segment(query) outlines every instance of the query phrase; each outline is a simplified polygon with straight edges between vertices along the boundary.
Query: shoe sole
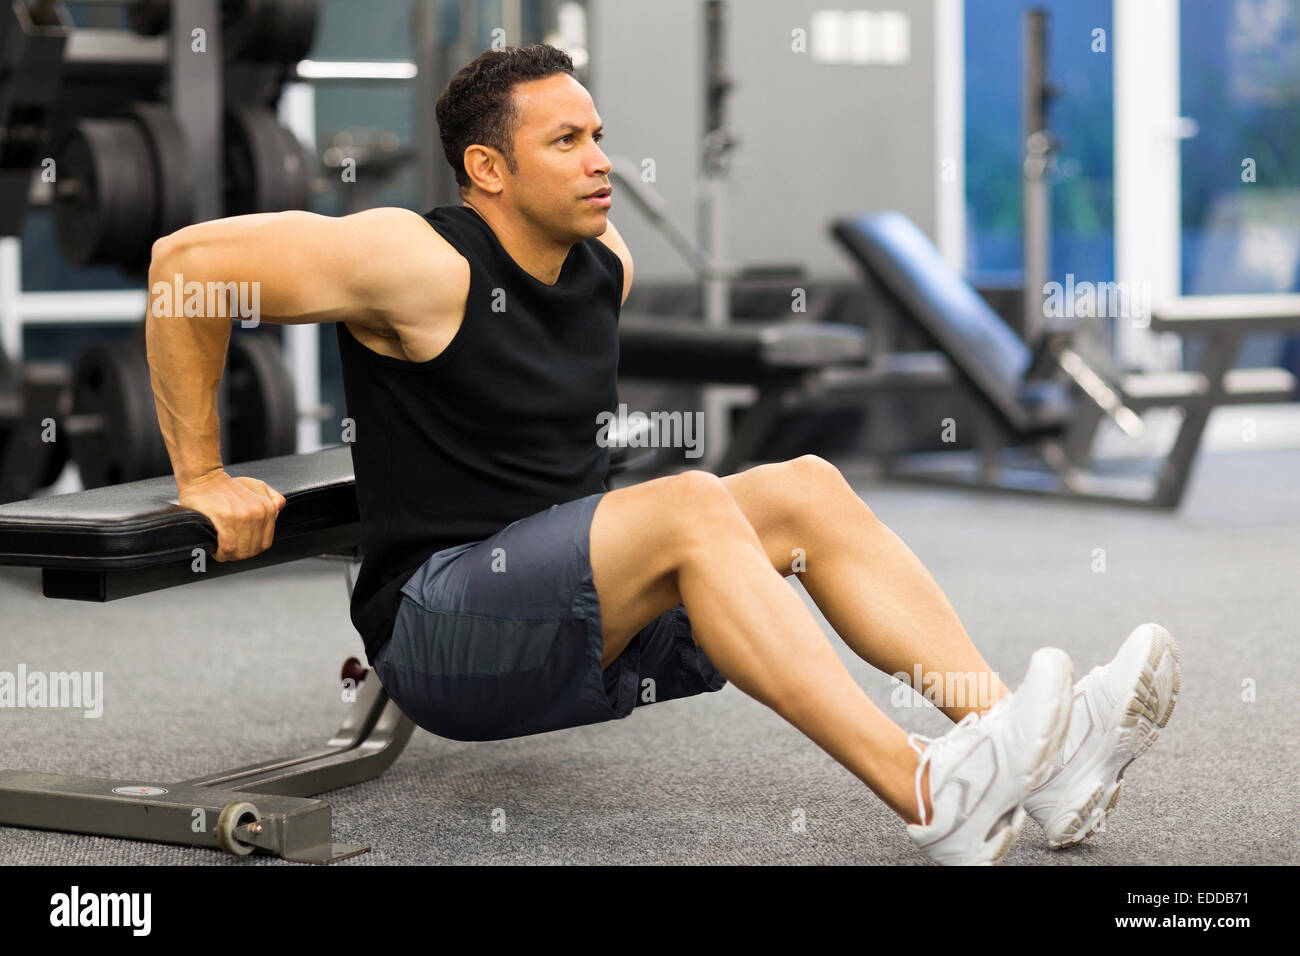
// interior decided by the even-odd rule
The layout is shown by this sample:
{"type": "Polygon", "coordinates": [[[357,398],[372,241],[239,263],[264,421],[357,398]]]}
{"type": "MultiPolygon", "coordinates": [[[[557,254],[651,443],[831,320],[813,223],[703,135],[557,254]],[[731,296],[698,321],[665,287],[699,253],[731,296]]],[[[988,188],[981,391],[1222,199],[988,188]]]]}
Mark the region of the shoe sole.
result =
{"type": "Polygon", "coordinates": [[[1129,765],[1148,751],[1172,715],[1181,686],[1180,653],[1177,644],[1167,630],[1156,625],[1155,636],[1145,662],[1124,706],[1124,715],[1119,725],[1109,733],[1129,734],[1130,754],[1112,778],[1105,779],[1096,786],[1058,837],[1047,840],[1052,850],[1074,845],[1104,830],[1107,818],[1117,805],[1122,789],[1122,778],[1129,765]]]}

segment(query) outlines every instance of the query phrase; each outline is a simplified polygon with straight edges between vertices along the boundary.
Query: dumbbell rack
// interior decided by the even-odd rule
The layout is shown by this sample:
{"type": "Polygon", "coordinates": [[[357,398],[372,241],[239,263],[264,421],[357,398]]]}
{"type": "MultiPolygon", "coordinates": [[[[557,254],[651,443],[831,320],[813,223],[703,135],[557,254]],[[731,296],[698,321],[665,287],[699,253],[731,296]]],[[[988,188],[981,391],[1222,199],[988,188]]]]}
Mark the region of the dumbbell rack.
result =
{"type": "MultiPolygon", "coordinates": [[[[165,77],[166,107],[184,134],[192,174],[193,222],[224,216],[223,188],[225,59],[223,55],[220,0],[171,0],[171,16],[178,22],[193,26],[148,38],[128,31],[73,27],[61,3],[47,4],[45,23],[31,21],[32,13],[21,3],[0,15],[19,17],[7,35],[13,51],[7,82],[12,100],[46,126],[44,138],[30,141],[25,167],[0,169],[0,189],[12,202],[0,226],[0,349],[21,364],[23,326],[26,322],[136,324],[147,310],[148,296],[145,291],[119,290],[96,292],[21,292],[21,248],[17,233],[29,189],[35,198],[52,189],[52,184],[31,181],[48,151],[57,90],[63,74],[103,70],[165,77]],[[191,28],[204,27],[206,51],[196,53],[191,46],[191,28]],[[41,74],[41,91],[32,92],[34,84],[17,82],[18,71],[41,74]]],[[[283,328],[285,353],[298,409],[320,409],[318,329],[308,326],[283,328]]],[[[280,117],[302,142],[314,141],[314,105],[303,84],[290,82],[280,100],[280,117]]],[[[296,427],[299,452],[320,448],[317,421],[305,415],[296,427]]]]}

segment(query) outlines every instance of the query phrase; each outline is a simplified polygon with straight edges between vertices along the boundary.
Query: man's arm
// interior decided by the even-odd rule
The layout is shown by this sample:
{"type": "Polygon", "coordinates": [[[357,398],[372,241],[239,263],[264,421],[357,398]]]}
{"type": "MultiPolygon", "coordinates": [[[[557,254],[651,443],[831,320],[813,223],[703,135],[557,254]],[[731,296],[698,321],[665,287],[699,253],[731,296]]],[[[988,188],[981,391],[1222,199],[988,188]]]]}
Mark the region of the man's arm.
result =
{"type": "Polygon", "coordinates": [[[618,255],[623,264],[624,274],[624,282],[621,303],[625,302],[631,288],[633,275],[633,260],[628,248],[611,221],[607,220],[607,231],[598,238],[618,255]]]}
{"type": "Polygon", "coordinates": [[[454,295],[453,283],[439,281],[454,261],[438,247],[450,248],[418,214],[402,209],[380,208],[337,219],[299,211],[242,216],[191,225],[155,242],[149,273],[150,305],[146,319],[147,348],[158,418],[174,470],[181,505],[206,513],[218,531],[217,560],[248,558],[271,545],[275,516],[284,499],[256,478],[233,479],[225,473],[220,456],[217,395],[233,320],[228,316],[183,316],[183,305],[152,294],[157,282],[170,287],[178,274],[184,283],[258,283],[260,321],[290,324],[348,321],[389,337],[411,333],[417,323],[444,313],[436,300],[439,295],[454,295]]]}

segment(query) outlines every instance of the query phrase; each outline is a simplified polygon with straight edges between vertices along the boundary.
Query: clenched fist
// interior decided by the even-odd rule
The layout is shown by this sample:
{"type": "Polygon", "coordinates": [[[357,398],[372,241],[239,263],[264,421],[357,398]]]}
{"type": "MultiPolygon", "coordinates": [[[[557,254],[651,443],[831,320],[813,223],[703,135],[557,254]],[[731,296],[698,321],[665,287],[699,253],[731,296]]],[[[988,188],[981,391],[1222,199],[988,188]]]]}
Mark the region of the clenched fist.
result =
{"type": "Polygon", "coordinates": [[[200,512],[211,521],[217,533],[217,548],[213,556],[219,562],[242,560],[255,556],[270,547],[274,538],[275,520],[287,500],[263,481],[250,477],[231,477],[221,469],[189,482],[178,494],[180,506],[200,512]]]}

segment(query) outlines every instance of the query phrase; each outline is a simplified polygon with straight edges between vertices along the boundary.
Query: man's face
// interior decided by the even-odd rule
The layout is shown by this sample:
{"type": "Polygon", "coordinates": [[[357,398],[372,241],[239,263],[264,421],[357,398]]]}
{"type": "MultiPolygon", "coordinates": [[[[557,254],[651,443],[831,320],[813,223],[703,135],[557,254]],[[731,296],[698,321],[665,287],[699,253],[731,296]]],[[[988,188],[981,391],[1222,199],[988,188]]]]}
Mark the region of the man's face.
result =
{"type": "Polygon", "coordinates": [[[547,78],[516,85],[513,92],[519,123],[514,135],[514,150],[518,174],[512,175],[503,168],[503,197],[517,212],[543,232],[562,242],[576,242],[604,234],[610,199],[595,201],[586,197],[609,186],[610,163],[599,146],[601,122],[588,91],[569,74],[557,74],[547,78]]]}

